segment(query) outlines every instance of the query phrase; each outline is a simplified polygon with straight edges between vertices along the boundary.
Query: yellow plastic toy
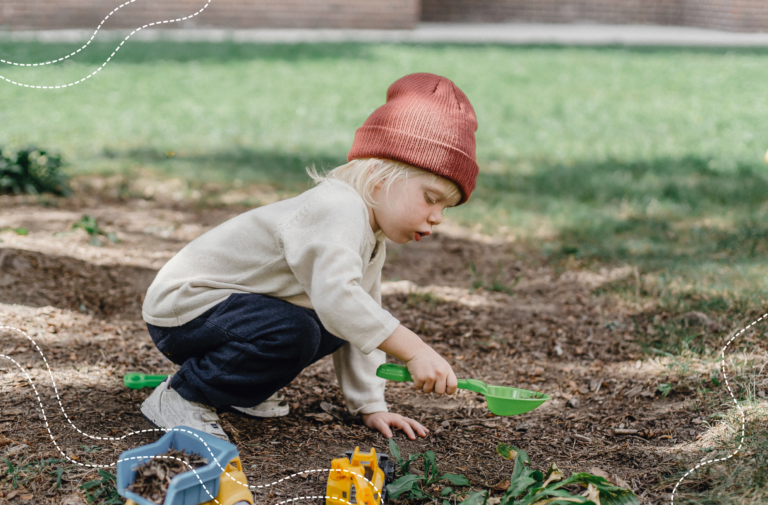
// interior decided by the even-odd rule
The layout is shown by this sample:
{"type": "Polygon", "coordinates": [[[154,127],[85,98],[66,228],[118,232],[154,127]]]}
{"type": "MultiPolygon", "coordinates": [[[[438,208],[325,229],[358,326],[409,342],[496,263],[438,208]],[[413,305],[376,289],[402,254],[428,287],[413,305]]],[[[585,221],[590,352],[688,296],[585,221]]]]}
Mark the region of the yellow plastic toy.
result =
{"type": "Polygon", "coordinates": [[[382,505],[386,500],[386,485],[392,482],[394,474],[394,464],[388,458],[386,454],[377,455],[373,447],[369,453],[362,453],[357,446],[354,451],[347,451],[347,457],[333,459],[328,479],[326,494],[326,505],[340,505],[348,503],[356,505],[382,505]]]}
{"type": "MultiPolygon", "coordinates": [[[[252,494],[247,486],[247,480],[242,468],[241,460],[238,456],[231,461],[226,467],[220,478],[219,491],[216,497],[216,501],[212,500],[205,502],[199,505],[253,505],[254,503],[252,494]]],[[[130,499],[126,501],[126,505],[138,505],[130,499]]]]}

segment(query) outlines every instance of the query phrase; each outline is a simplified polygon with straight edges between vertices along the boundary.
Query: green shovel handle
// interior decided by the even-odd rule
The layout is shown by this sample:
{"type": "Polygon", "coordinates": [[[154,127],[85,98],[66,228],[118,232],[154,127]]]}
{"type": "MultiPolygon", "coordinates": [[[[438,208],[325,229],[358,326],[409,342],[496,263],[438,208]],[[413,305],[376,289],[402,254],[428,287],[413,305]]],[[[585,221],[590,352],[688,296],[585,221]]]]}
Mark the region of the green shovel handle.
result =
{"type": "MultiPolygon", "coordinates": [[[[387,363],[379,366],[376,373],[377,376],[388,380],[403,382],[404,381],[412,381],[412,377],[406,367],[401,365],[387,363]]],[[[472,391],[483,394],[487,394],[487,385],[482,381],[471,379],[458,379],[458,388],[472,391]]]]}
{"type": "Polygon", "coordinates": [[[123,382],[125,386],[131,389],[139,389],[152,387],[153,388],[158,386],[169,375],[149,375],[135,372],[126,374],[123,379],[123,382]]]}

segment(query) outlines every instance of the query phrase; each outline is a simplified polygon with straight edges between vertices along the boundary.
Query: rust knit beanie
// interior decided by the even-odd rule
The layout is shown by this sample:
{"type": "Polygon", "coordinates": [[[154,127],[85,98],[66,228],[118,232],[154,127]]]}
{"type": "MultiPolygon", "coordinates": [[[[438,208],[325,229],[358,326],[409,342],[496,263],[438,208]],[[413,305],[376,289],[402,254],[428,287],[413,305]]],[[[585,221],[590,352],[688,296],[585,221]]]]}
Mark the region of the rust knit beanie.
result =
{"type": "Polygon", "coordinates": [[[416,73],[402,77],[389,87],[385,104],[374,111],[357,131],[347,161],[362,158],[383,158],[402,162],[422,169],[452,181],[457,185],[462,195],[459,205],[466,202],[475,186],[478,170],[476,161],[474,133],[477,129],[477,121],[473,108],[464,93],[450,79],[429,73],[416,73]]]}

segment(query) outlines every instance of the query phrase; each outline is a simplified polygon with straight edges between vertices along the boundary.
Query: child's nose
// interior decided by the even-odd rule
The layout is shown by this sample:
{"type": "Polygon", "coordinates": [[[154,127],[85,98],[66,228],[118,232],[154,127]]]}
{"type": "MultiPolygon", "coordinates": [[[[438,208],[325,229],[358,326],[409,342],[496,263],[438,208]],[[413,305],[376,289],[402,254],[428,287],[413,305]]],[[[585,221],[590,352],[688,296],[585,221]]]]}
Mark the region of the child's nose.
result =
{"type": "Polygon", "coordinates": [[[432,225],[437,225],[441,223],[442,221],[442,213],[440,212],[432,212],[428,218],[428,222],[432,225]]]}

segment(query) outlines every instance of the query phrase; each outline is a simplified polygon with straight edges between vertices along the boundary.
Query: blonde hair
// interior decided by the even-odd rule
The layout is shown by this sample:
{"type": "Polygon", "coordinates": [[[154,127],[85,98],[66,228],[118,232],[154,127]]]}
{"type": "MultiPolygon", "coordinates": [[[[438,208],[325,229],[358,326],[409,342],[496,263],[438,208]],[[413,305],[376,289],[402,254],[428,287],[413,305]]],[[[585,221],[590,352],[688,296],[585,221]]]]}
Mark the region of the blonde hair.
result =
{"type": "Polygon", "coordinates": [[[322,174],[318,173],[314,166],[305,168],[308,174],[316,184],[332,179],[344,182],[356,189],[368,206],[376,207],[378,203],[373,198],[374,187],[381,182],[385,183],[382,188],[386,196],[392,184],[396,181],[419,177],[427,178],[426,184],[432,184],[439,179],[447,183],[446,187],[442,192],[442,198],[449,200],[453,199],[460,200],[461,194],[456,184],[447,179],[408,164],[393,160],[374,158],[362,158],[353,160],[322,174]]]}

